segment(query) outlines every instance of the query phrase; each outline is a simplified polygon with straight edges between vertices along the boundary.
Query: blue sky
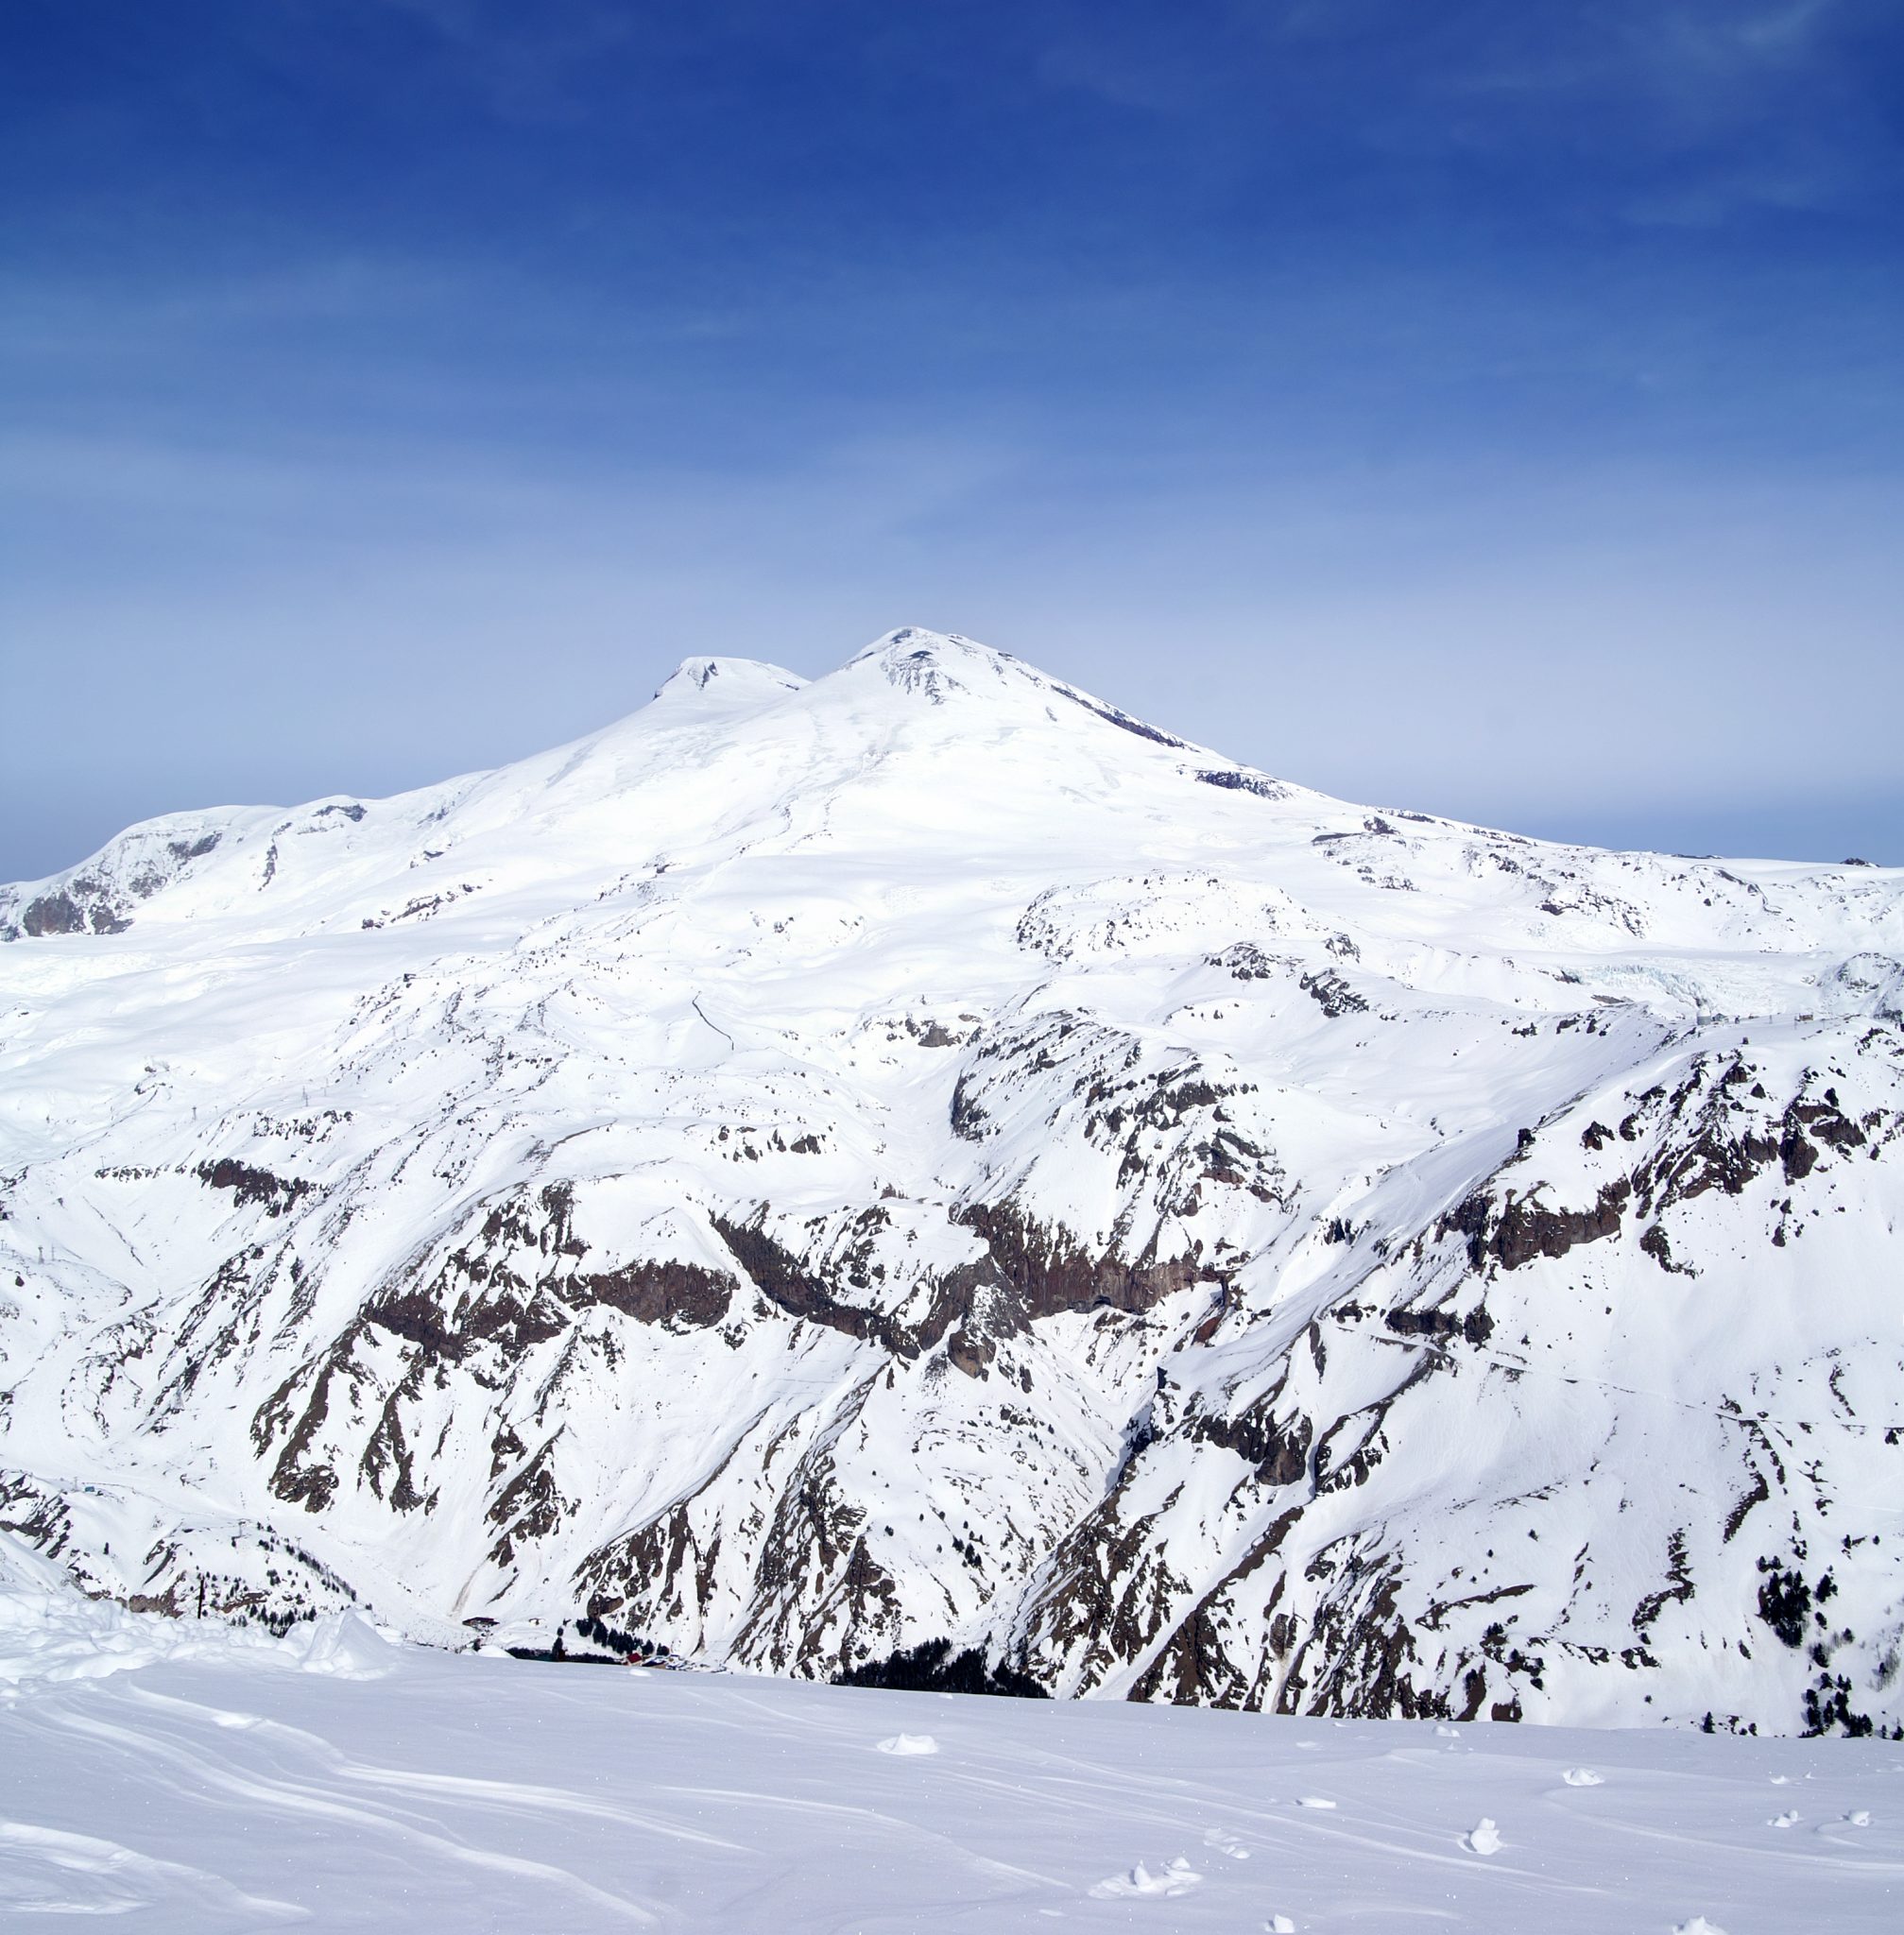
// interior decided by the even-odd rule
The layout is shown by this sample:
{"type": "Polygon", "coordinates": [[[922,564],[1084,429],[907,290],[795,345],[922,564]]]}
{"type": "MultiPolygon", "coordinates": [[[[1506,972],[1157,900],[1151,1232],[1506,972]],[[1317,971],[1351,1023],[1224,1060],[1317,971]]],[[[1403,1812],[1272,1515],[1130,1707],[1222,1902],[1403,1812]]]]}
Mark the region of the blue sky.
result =
{"type": "Polygon", "coordinates": [[[901,622],[980,636],[1223,750],[1345,795],[1612,844],[1904,862],[1904,771],[1894,721],[1904,556],[1904,16],[1893,0],[1225,0],[631,6],[591,0],[14,0],[0,22],[0,628],[10,733],[0,781],[0,878],[51,871],[146,813],[220,801],[389,790],[526,753],[632,710],[684,653],[732,650],[817,673],[901,622]]]}

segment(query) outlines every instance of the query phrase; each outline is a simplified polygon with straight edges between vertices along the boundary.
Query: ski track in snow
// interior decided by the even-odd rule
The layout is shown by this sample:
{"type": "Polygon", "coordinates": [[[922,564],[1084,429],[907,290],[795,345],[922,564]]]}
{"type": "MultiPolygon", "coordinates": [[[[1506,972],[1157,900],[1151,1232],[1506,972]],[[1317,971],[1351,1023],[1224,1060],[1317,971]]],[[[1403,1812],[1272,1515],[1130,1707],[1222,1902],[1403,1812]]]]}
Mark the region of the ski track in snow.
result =
{"type": "Polygon", "coordinates": [[[1051,1704],[854,1690],[729,1676],[565,1668],[398,1647],[376,1680],[325,1674],[295,1645],[239,1645],[195,1657],[133,1661],[107,1679],[19,1678],[0,1706],[0,1919],[119,1913],[159,1931],[447,1928],[470,1931],[680,1929],[752,1935],[1089,1929],[1370,1929],[1425,1923],[1507,1935],[1725,1929],[1728,1935],[1894,1929],[1904,1878],[1904,1755],[1895,1743],[1476,1726],[1450,1754],[1428,1723],[1321,1721],[1106,1704],[1051,1704]],[[1777,1782],[1801,1785],[1821,1836],[1781,1834],[1764,1804],[1777,1782]],[[1337,1798],[1326,1810],[1277,1800],[1321,1773],[1337,1798]],[[868,1748],[924,1737],[938,1750],[900,1762],[868,1748]],[[1604,1778],[1592,1789],[1566,1784],[1588,1744],[1604,1778]]]}

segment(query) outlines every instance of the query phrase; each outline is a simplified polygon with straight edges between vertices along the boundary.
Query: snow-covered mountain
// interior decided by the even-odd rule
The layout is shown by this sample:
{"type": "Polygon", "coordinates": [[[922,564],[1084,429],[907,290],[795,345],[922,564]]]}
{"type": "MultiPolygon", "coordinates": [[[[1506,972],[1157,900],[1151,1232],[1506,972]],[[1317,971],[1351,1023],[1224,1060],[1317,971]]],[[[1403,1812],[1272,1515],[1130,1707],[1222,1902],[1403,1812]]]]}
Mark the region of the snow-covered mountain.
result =
{"type": "Polygon", "coordinates": [[[357,1599],[419,1638],[521,1635],[585,1616],[712,1662],[818,1676],[942,1637],[1078,1693],[1318,1712],[1853,1729],[1904,1720],[1904,1355],[1896,1224],[1904,1199],[1904,872],[1605,853],[1343,803],[1245,769],[969,640],[903,629],[815,682],[748,659],[690,659],[640,713],[558,751],[394,798],[177,814],[135,828],[73,872],[0,893],[0,1523],[134,1609],[223,1610],[273,1625],[357,1599]]]}

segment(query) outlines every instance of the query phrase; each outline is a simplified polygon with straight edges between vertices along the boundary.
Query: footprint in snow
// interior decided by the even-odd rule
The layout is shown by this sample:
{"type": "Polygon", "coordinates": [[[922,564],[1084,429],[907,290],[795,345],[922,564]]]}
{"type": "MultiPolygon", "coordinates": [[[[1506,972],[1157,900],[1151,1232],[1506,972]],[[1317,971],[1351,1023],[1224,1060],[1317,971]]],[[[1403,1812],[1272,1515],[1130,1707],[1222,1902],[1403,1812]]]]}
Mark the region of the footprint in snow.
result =
{"type": "Polygon", "coordinates": [[[1293,1919],[1286,1915],[1278,1913],[1262,1926],[1266,1935],[1295,1935],[1295,1924],[1293,1919]]]}
{"type": "Polygon", "coordinates": [[[1686,1923],[1675,1926],[1672,1935],[1725,1935],[1725,1931],[1703,1916],[1695,1915],[1686,1923]]]}
{"type": "Polygon", "coordinates": [[[1786,1811],[1772,1819],[1768,1824],[1780,1828],[1788,1828],[1797,1824],[1800,1818],[1796,1809],[1786,1811]]]}
{"type": "Polygon", "coordinates": [[[1334,1800],[1316,1796],[1305,1796],[1300,1799],[1297,1805],[1303,1807],[1320,1809],[1335,1809],[1338,1804],[1334,1800]]]}
{"type": "Polygon", "coordinates": [[[936,1754],[939,1750],[935,1738],[929,1735],[916,1735],[902,1733],[878,1742],[878,1750],[885,1754],[899,1755],[925,1755],[936,1754]]]}
{"type": "Polygon", "coordinates": [[[1189,1892],[1199,1885],[1203,1877],[1190,1867],[1186,1858],[1179,1856],[1155,1874],[1140,1862],[1124,1874],[1105,1879],[1089,1889],[1089,1896],[1102,1899],[1173,1896],[1189,1892]]]}
{"type": "Polygon", "coordinates": [[[1604,1777],[1594,1771],[1584,1767],[1567,1769],[1562,1776],[1566,1785],[1576,1788],[1596,1786],[1604,1784],[1604,1777]]]}
{"type": "Polygon", "coordinates": [[[1490,1817],[1484,1817],[1464,1837],[1462,1844],[1474,1854],[1490,1856],[1498,1852],[1503,1844],[1495,1822],[1490,1817]]]}
{"type": "Polygon", "coordinates": [[[1242,1860],[1250,1858],[1249,1850],[1234,1836],[1220,1828],[1213,1828],[1207,1831],[1205,1838],[1206,1844],[1232,1858],[1242,1860]]]}

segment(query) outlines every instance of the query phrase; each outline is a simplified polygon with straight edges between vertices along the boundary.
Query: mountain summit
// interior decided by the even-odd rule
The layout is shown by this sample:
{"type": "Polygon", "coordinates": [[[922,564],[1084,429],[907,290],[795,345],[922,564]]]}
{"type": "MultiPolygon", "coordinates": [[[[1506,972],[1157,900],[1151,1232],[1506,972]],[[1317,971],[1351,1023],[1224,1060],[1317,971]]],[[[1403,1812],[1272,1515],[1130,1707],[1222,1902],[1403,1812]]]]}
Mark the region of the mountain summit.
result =
{"type": "Polygon", "coordinates": [[[1904,874],[1579,849],[1322,796],[1221,758],[972,641],[905,627],[816,680],[741,658],[691,658],[641,712],[551,753],[395,797],[175,814],[132,829],[78,867],[0,896],[0,1522],[127,1604],[283,1624],[354,1600],[422,1638],[643,1635],[711,1663],[832,1675],[940,1639],[1054,1690],[1300,1710],[1862,1730],[1904,1719],[1904,1544],[1892,1521],[1904,1454],[1891,1233],[1904,1206],[1904,874]]]}

